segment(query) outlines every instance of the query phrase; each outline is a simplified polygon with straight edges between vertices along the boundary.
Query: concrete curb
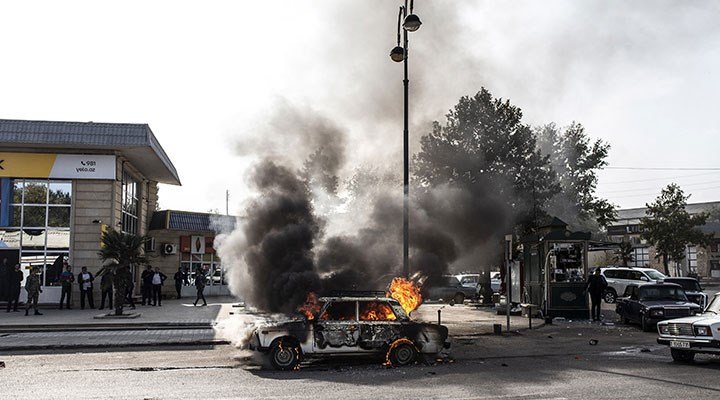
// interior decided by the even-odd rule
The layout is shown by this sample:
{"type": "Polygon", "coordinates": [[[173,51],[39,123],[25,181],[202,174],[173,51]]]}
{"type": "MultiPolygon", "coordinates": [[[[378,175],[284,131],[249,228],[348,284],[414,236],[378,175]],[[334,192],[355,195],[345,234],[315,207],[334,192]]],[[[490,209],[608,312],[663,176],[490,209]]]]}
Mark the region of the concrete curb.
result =
{"type": "Polygon", "coordinates": [[[71,324],[28,324],[6,325],[0,326],[0,333],[16,333],[39,332],[89,331],[117,331],[140,330],[166,330],[189,329],[211,329],[215,326],[216,322],[135,322],[133,323],[93,323],[71,324]]]}
{"type": "Polygon", "coordinates": [[[0,346],[0,351],[4,352],[15,351],[45,350],[92,349],[104,348],[105,349],[131,348],[144,347],[175,347],[184,346],[189,347],[193,346],[224,345],[229,345],[230,341],[222,339],[212,339],[208,340],[186,341],[167,341],[150,343],[146,342],[140,343],[113,343],[91,344],[78,344],[55,345],[46,345],[6,346],[0,346]]]}

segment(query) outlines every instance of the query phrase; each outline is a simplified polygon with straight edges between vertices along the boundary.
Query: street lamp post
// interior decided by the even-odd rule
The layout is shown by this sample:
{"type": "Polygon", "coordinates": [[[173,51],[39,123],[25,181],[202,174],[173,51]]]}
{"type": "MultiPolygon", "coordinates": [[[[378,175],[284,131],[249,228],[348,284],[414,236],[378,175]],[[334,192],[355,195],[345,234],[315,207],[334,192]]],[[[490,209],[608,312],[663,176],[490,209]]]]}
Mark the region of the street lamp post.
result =
{"type": "Polygon", "coordinates": [[[414,32],[420,28],[421,22],[418,16],[413,13],[413,0],[410,0],[410,6],[408,14],[408,0],[405,0],[405,4],[399,8],[397,35],[397,46],[393,48],[390,54],[391,59],[396,62],[403,62],[404,74],[403,84],[404,90],[404,113],[403,120],[404,124],[403,137],[403,237],[403,276],[409,277],[409,236],[408,238],[409,218],[409,123],[408,119],[409,97],[408,58],[408,32],[414,32]],[[401,25],[403,35],[401,47],[401,25]]]}

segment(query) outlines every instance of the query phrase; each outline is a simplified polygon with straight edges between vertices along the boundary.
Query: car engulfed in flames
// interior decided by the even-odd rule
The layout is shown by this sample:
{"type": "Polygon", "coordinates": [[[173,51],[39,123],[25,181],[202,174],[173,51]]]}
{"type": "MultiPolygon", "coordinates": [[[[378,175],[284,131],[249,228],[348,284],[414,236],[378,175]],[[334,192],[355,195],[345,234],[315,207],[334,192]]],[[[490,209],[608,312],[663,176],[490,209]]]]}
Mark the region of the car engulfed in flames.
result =
{"type": "Polygon", "coordinates": [[[387,364],[398,366],[410,364],[416,361],[420,355],[435,355],[448,348],[448,329],[441,325],[411,321],[406,306],[412,311],[422,302],[420,297],[411,301],[400,301],[396,297],[408,300],[408,296],[393,296],[394,292],[390,290],[387,296],[344,296],[319,298],[312,293],[308,295],[307,301],[298,310],[305,318],[260,326],[253,333],[247,348],[267,354],[273,367],[282,370],[296,370],[303,358],[315,358],[338,355],[376,355],[383,358],[387,364]]]}

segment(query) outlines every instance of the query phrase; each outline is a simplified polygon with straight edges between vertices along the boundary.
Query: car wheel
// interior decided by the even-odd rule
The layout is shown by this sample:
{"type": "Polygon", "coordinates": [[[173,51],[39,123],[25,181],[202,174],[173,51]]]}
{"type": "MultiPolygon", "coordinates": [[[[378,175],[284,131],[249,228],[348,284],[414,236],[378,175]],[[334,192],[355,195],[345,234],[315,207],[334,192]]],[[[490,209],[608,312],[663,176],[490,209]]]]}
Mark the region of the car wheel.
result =
{"type": "Polygon", "coordinates": [[[408,365],[416,361],[417,355],[417,351],[414,345],[408,340],[403,340],[402,342],[395,344],[391,347],[388,359],[392,366],[403,366],[408,365]]]}
{"type": "Polygon", "coordinates": [[[673,359],[675,362],[684,363],[689,363],[693,362],[695,355],[695,353],[689,351],[677,349],[671,349],[671,355],[673,359]]]}
{"type": "Polygon", "coordinates": [[[288,343],[284,343],[281,339],[271,348],[270,355],[271,363],[274,368],[280,370],[293,370],[298,368],[300,361],[300,348],[296,345],[288,343]]]}
{"type": "Polygon", "coordinates": [[[461,293],[458,293],[453,297],[452,302],[455,304],[463,304],[465,297],[465,295],[461,293]]]}
{"type": "Polygon", "coordinates": [[[604,301],[609,304],[615,303],[617,298],[617,296],[614,290],[607,290],[604,294],[604,301]]]}
{"type": "Polygon", "coordinates": [[[652,326],[644,315],[641,318],[641,327],[644,332],[649,332],[652,328],[652,326]]]}

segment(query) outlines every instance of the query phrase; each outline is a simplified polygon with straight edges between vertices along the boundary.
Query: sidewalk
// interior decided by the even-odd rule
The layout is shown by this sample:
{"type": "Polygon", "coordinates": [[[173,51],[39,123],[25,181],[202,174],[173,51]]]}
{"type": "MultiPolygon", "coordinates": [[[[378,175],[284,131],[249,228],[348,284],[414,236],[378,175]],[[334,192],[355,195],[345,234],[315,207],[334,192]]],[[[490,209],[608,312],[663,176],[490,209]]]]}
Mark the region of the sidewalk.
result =
{"type": "Polygon", "coordinates": [[[124,328],[139,327],[154,328],[173,326],[204,326],[211,327],[219,321],[229,316],[238,300],[232,297],[217,297],[209,299],[208,306],[204,307],[199,306],[194,307],[192,303],[194,298],[165,300],[159,307],[137,305],[135,311],[125,307],[125,312],[132,312],[142,314],[136,319],[95,319],[95,316],[112,312],[111,310],[83,309],[56,309],[48,308],[40,309],[42,316],[34,316],[32,309],[29,316],[25,316],[24,311],[8,313],[0,309],[0,332],[12,332],[20,330],[47,330],[52,329],[61,330],[99,328],[124,328]]]}

